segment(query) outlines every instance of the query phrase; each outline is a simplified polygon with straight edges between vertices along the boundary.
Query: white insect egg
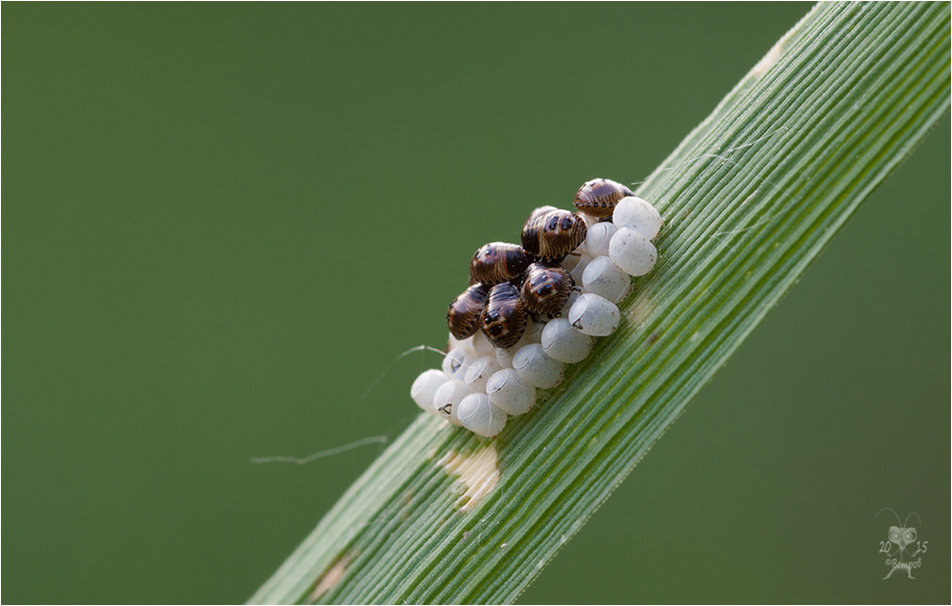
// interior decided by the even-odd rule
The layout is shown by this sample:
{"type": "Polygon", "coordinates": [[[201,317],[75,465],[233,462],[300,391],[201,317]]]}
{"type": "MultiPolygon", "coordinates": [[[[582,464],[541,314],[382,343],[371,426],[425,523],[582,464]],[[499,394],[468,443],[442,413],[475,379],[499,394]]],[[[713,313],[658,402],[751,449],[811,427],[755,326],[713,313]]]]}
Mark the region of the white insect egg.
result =
{"type": "Polygon", "coordinates": [[[506,413],[492,404],[485,393],[471,393],[463,398],[458,407],[458,419],[464,427],[477,434],[486,437],[492,437],[498,434],[505,426],[507,418],[506,413]]]}
{"type": "Polygon", "coordinates": [[[580,257],[578,262],[571,271],[570,274],[575,283],[580,284],[582,280],[582,275],[586,266],[593,260],[592,256],[585,252],[580,257]]]}
{"type": "Polygon", "coordinates": [[[583,293],[569,311],[568,320],[572,326],[585,334],[593,336],[608,336],[617,329],[620,321],[620,312],[615,304],[601,296],[590,293],[583,293]]]}
{"type": "Polygon", "coordinates": [[[488,356],[478,358],[471,363],[465,374],[464,383],[473,391],[485,391],[488,379],[496,372],[502,368],[493,354],[492,358],[488,356]]]}
{"type": "Polygon", "coordinates": [[[560,266],[567,271],[570,272],[573,270],[578,263],[581,257],[583,249],[581,246],[574,251],[570,253],[561,261],[560,266]]]}
{"type": "Polygon", "coordinates": [[[433,400],[433,406],[437,415],[455,425],[461,424],[458,418],[458,406],[464,397],[472,393],[472,390],[459,381],[447,381],[436,390],[433,400]]]}
{"type": "Polygon", "coordinates": [[[642,276],[650,272],[654,267],[657,260],[657,253],[655,248],[648,238],[639,231],[628,227],[622,227],[616,231],[611,240],[609,248],[609,256],[614,263],[631,276],[642,276]]]}
{"type": "Polygon", "coordinates": [[[589,214],[585,212],[578,212],[578,214],[589,229],[599,222],[601,219],[598,217],[589,214]]]}
{"type": "Polygon", "coordinates": [[[584,245],[589,255],[595,258],[608,254],[608,249],[611,238],[617,229],[612,222],[603,221],[595,224],[589,227],[584,245]]]}
{"type": "Polygon", "coordinates": [[[545,323],[532,321],[530,320],[527,325],[524,335],[527,343],[539,343],[541,340],[541,336],[545,326],[545,323]]]}
{"type": "Polygon", "coordinates": [[[571,272],[585,253],[587,252],[585,240],[584,240],[560,262],[560,266],[567,271],[571,272]]]}
{"type": "Polygon", "coordinates": [[[465,373],[474,357],[474,355],[461,346],[450,350],[444,357],[441,366],[441,367],[446,376],[450,379],[456,381],[463,381],[465,377],[465,373]]]}
{"type": "Polygon", "coordinates": [[[497,348],[495,351],[495,357],[501,368],[512,368],[512,358],[515,352],[522,342],[520,340],[517,344],[510,348],[497,348]]]}
{"type": "Polygon", "coordinates": [[[564,318],[557,318],[548,322],[543,332],[541,345],[546,355],[558,361],[566,363],[576,363],[582,361],[591,351],[594,339],[590,336],[584,334],[572,327],[568,320],[564,318]]]}
{"type": "Polygon", "coordinates": [[[629,293],[631,286],[631,280],[628,274],[614,263],[609,256],[599,256],[587,265],[582,276],[582,282],[585,292],[597,294],[614,303],[618,303],[629,293]]]}
{"type": "Polygon", "coordinates": [[[472,345],[473,351],[477,357],[492,356],[495,351],[495,347],[481,331],[479,331],[469,339],[472,345]]]}
{"type": "Polygon", "coordinates": [[[420,408],[429,413],[436,414],[436,410],[433,406],[434,398],[437,389],[449,380],[442,371],[434,369],[429,369],[420,374],[413,383],[410,390],[411,398],[417,403],[420,408]]]}
{"type": "Polygon", "coordinates": [[[465,352],[471,353],[474,352],[472,341],[473,341],[472,336],[462,340],[456,339],[450,332],[448,343],[449,343],[448,350],[461,349],[465,352]]]}
{"type": "Polygon", "coordinates": [[[658,211],[649,203],[641,198],[629,196],[619,201],[614,209],[612,221],[616,228],[629,227],[637,230],[651,241],[656,237],[663,223],[662,219],[658,211]]]}
{"type": "Polygon", "coordinates": [[[580,289],[576,288],[573,288],[568,297],[562,309],[559,314],[559,316],[564,318],[567,317],[569,311],[574,303],[578,298],[582,294],[580,289]]]}
{"type": "Polygon", "coordinates": [[[513,357],[513,368],[521,379],[534,387],[546,389],[556,386],[561,380],[563,369],[563,364],[545,354],[541,345],[534,343],[520,348],[513,357]]]}
{"type": "Polygon", "coordinates": [[[496,348],[495,353],[496,360],[502,368],[513,368],[512,359],[516,352],[522,347],[529,344],[540,342],[543,328],[545,324],[528,320],[526,328],[520,340],[514,345],[508,348],[496,348]]]}
{"type": "Polygon", "coordinates": [[[508,368],[495,373],[488,379],[486,390],[491,404],[511,415],[519,415],[527,413],[535,402],[536,394],[535,387],[522,380],[514,369],[508,368]]]}

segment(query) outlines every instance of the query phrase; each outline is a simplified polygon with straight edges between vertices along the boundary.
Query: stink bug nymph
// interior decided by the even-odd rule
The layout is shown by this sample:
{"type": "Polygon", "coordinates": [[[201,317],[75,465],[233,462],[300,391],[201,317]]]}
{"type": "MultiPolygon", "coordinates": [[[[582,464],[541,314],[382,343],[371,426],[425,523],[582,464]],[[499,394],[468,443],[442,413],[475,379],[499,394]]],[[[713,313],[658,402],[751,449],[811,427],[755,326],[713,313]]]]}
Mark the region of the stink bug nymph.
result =
{"type": "Polygon", "coordinates": [[[470,275],[471,283],[481,283],[491,285],[512,280],[524,272],[530,263],[530,260],[521,246],[500,242],[493,242],[480,247],[474,255],[470,265],[470,275]]]}
{"type": "Polygon", "coordinates": [[[587,232],[587,228],[584,222],[577,214],[563,210],[552,210],[540,216],[531,216],[524,225],[521,237],[523,248],[527,253],[539,259],[554,263],[558,263],[584,241],[587,232]]]}
{"type": "Polygon", "coordinates": [[[489,287],[482,284],[473,284],[451,302],[447,312],[447,324],[452,335],[457,339],[465,339],[475,334],[479,326],[479,319],[489,293],[489,287]]]}
{"type": "Polygon", "coordinates": [[[527,324],[528,314],[518,288],[509,282],[505,282],[495,285],[490,291],[480,321],[481,330],[496,347],[507,348],[517,343],[524,332],[527,324]]]}
{"type": "Polygon", "coordinates": [[[521,296],[529,311],[538,314],[544,314],[554,318],[562,308],[568,298],[574,283],[570,274],[564,269],[556,265],[550,266],[539,263],[533,263],[529,268],[521,289],[521,296]]]}
{"type": "Polygon", "coordinates": [[[538,207],[532,211],[524,223],[524,224],[529,222],[549,212],[554,211],[559,209],[555,207],[550,205],[538,207]]]}
{"type": "Polygon", "coordinates": [[[627,196],[634,196],[633,192],[623,184],[605,178],[597,178],[584,183],[577,192],[574,201],[575,207],[581,212],[593,217],[605,220],[611,217],[618,201],[627,196]]]}

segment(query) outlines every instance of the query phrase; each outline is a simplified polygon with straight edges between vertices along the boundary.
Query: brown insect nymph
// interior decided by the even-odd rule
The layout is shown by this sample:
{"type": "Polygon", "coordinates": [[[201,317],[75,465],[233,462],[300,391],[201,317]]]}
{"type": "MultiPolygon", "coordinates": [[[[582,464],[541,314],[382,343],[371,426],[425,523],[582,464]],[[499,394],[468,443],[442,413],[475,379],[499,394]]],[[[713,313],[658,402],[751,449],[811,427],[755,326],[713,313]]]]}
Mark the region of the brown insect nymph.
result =
{"type": "Polygon", "coordinates": [[[587,232],[587,228],[584,222],[577,214],[564,210],[552,210],[540,216],[530,217],[524,225],[521,237],[523,249],[529,254],[536,258],[552,263],[557,263],[581,244],[584,240],[587,232]]]}
{"type": "Polygon", "coordinates": [[[471,283],[480,283],[491,285],[515,279],[525,271],[531,261],[521,246],[500,242],[493,242],[480,247],[474,255],[470,265],[470,277],[471,283]]]}
{"type": "Polygon", "coordinates": [[[527,219],[524,223],[527,223],[549,212],[554,211],[559,209],[555,207],[550,205],[538,207],[531,212],[527,219]]]}
{"type": "Polygon", "coordinates": [[[570,274],[564,269],[556,264],[551,266],[539,263],[533,263],[529,268],[521,289],[521,296],[528,310],[537,314],[545,314],[551,317],[555,317],[563,307],[571,292],[574,282],[570,274]]]}
{"type": "Polygon", "coordinates": [[[473,284],[462,293],[449,305],[446,318],[450,333],[457,339],[465,339],[473,335],[479,327],[479,320],[489,293],[489,287],[482,284],[473,284]]]}
{"type": "Polygon", "coordinates": [[[481,330],[496,347],[507,348],[515,344],[521,337],[526,329],[528,314],[524,303],[520,297],[519,289],[511,283],[505,282],[493,286],[489,293],[480,322],[481,330]]]}
{"type": "Polygon", "coordinates": [[[614,208],[618,201],[627,196],[635,195],[629,188],[622,184],[608,179],[598,178],[584,183],[577,192],[574,201],[575,207],[582,213],[605,220],[612,216],[614,208]]]}

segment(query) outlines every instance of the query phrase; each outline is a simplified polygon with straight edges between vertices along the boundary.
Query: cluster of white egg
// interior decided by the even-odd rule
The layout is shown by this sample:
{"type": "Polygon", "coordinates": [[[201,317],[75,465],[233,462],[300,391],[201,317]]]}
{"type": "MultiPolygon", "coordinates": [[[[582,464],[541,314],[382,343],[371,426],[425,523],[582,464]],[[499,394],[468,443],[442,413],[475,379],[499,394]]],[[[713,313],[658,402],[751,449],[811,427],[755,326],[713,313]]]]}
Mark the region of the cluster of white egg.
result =
{"type": "Polygon", "coordinates": [[[530,321],[522,338],[512,348],[495,348],[481,332],[461,341],[450,336],[450,345],[440,369],[425,370],[411,385],[411,398],[425,411],[485,437],[495,436],[504,428],[508,417],[527,413],[536,402],[536,390],[554,388],[561,380],[565,364],[578,363],[587,357],[593,347],[594,337],[608,336],[618,328],[621,317],[617,304],[631,292],[631,277],[643,276],[652,270],[657,260],[657,252],[652,242],[663,224],[660,215],[651,204],[634,195],[618,200],[610,220],[600,221],[582,214],[588,228],[585,240],[561,264],[572,276],[576,284],[559,316],[546,322],[530,321]]]}

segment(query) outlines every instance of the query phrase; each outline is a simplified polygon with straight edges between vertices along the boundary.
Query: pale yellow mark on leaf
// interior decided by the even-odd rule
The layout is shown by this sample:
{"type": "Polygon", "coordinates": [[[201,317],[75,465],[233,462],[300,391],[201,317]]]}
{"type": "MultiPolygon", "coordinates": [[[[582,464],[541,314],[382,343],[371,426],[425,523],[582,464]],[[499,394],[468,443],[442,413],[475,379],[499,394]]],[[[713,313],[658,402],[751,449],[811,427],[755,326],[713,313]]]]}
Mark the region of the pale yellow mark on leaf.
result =
{"type": "Polygon", "coordinates": [[[751,75],[755,78],[759,78],[765,74],[779,59],[782,55],[785,38],[783,38],[777,42],[755,66],[751,71],[751,75]]]}
{"type": "Polygon", "coordinates": [[[626,312],[627,322],[631,325],[637,327],[643,323],[653,309],[653,306],[645,296],[638,296],[633,302],[626,312]]]}
{"type": "Polygon", "coordinates": [[[759,188],[757,189],[756,189],[746,198],[744,200],[741,204],[742,206],[745,205],[753,199],[759,192],[759,188]]]}
{"type": "Polygon", "coordinates": [[[308,598],[312,602],[319,600],[322,595],[336,586],[343,577],[347,569],[354,558],[354,554],[350,553],[346,553],[341,556],[327,569],[322,574],[319,578],[314,589],[308,598]]]}
{"type": "Polygon", "coordinates": [[[458,485],[462,491],[462,494],[453,505],[462,512],[468,512],[475,508],[477,504],[494,490],[500,479],[500,473],[498,465],[498,455],[494,444],[491,443],[471,454],[461,454],[451,450],[438,460],[437,464],[445,469],[447,473],[458,476],[458,485]]]}

